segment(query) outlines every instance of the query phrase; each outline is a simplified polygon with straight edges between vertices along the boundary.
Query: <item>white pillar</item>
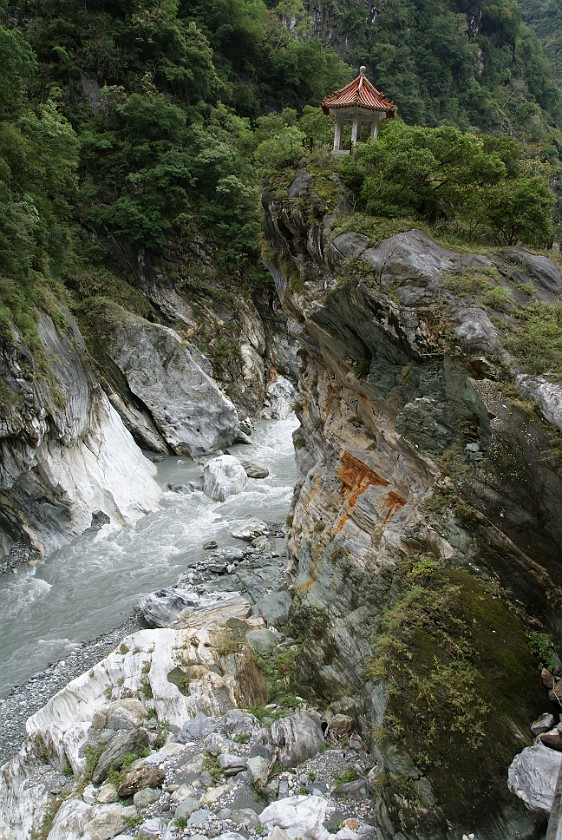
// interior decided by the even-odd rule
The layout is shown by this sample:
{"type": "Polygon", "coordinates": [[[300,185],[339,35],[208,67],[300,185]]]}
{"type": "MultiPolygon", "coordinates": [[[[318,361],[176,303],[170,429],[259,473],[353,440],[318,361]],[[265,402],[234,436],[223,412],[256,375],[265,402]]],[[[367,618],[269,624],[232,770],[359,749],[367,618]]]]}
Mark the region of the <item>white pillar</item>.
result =
{"type": "Polygon", "coordinates": [[[336,120],[334,138],[334,144],[333,149],[335,152],[341,150],[342,124],[342,120],[336,115],[336,120]]]}
{"type": "Polygon", "coordinates": [[[352,147],[357,143],[359,135],[360,123],[360,117],[358,113],[356,113],[353,118],[352,127],[351,142],[352,147]]]}

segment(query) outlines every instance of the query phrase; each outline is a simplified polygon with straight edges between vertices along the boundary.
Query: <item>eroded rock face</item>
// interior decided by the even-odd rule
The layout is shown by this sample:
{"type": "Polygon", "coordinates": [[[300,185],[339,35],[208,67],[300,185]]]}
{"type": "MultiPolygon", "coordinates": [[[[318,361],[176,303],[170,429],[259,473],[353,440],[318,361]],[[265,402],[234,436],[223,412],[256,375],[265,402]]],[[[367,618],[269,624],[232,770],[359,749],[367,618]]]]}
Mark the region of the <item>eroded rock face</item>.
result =
{"type": "MultiPolygon", "coordinates": [[[[389,704],[388,685],[384,678],[369,679],[366,672],[384,613],[411,584],[404,571],[429,558],[440,567],[477,568],[509,588],[545,626],[555,627],[559,619],[555,604],[561,588],[562,523],[557,513],[562,497],[562,481],[549,442],[554,430],[546,411],[557,412],[555,390],[527,384],[544,417],[527,415],[497,382],[505,377],[513,390],[518,369],[483,295],[473,297],[463,291],[462,278],[476,276],[485,290],[491,276],[516,308],[520,300],[521,264],[532,265],[528,278],[541,302],[552,303],[559,293],[559,272],[554,264],[521,252],[505,252],[492,259],[445,250],[420,231],[399,234],[372,247],[361,231],[338,234],[337,212],[316,198],[310,179],[299,190],[299,201],[265,195],[266,233],[275,254],[270,266],[276,287],[301,349],[302,365],[298,414],[301,425],[294,436],[301,479],[296,491],[290,547],[293,581],[292,632],[305,640],[299,664],[303,683],[326,701],[337,699],[334,710],[355,714],[366,736],[385,722],[389,704]],[[457,278],[458,294],[450,291],[450,277],[457,278]]],[[[493,771],[484,761],[468,794],[455,786],[464,770],[456,766],[441,775],[432,768],[430,747],[425,771],[412,760],[408,726],[420,726],[413,713],[404,729],[405,740],[390,729],[391,747],[378,747],[381,772],[388,772],[389,783],[376,790],[381,837],[403,836],[409,840],[443,840],[453,825],[484,840],[499,840],[516,832],[531,838],[537,827],[506,789],[507,765],[521,744],[509,735],[493,771]]],[[[523,728],[541,710],[540,688],[534,696],[532,667],[524,643],[517,703],[512,700],[510,729],[523,728]]],[[[444,724],[443,738],[451,738],[444,724]]]]}
{"type": "Polygon", "coordinates": [[[58,329],[48,315],[41,314],[38,324],[38,334],[43,353],[48,360],[49,374],[33,375],[38,362],[16,333],[3,340],[0,355],[0,376],[4,382],[0,425],[0,554],[4,554],[15,544],[22,543],[43,552],[56,548],[89,526],[94,512],[101,511],[114,522],[130,524],[156,506],[161,493],[154,479],[155,469],[143,456],[105,395],[96,383],[85,354],[84,343],[75,323],[68,314],[65,328],[58,329]]]}

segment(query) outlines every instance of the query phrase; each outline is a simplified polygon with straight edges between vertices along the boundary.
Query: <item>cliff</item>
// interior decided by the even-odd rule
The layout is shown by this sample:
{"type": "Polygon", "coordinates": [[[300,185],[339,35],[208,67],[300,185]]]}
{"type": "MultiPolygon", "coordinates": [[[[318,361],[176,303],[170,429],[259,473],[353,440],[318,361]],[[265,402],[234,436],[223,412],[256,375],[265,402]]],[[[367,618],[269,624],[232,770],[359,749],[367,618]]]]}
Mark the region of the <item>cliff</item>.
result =
{"type": "Polygon", "coordinates": [[[2,340],[1,357],[0,496],[2,507],[0,517],[0,555],[19,547],[44,552],[60,546],[73,534],[79,533],[91,525],[92,515],[101,510],[117,523],[130,524],[155,507],[160,497],[160,490],[154,479],[155,468],[143,456],[95,379],[78,326],[67,311],[61,309],[58,326],[45,312],[39,315],[36,346],[31,349],[15,329],[2,340]]]}
{"type": "Polygon", "coordinates": [[[264,194],[268,259],[279,295],[301,349],[299,428],[294,437],[300,471],[289,543],[293,581],[292,630],[304,641],[300,663],[301,683],[337,711],[354,714],[374,746],[379,766],[374,794],[382,838],[435,839],[472,831],[481,839],[536,836],[537,822],[506,789],[506,772],[512,757],[529,741],[528,724],[546,703],[527,643],[528,629],[559,629],[562,476],[560,470],[561,391],[547,323],[558,316],[562,277],[552,261],[516,248],[476,255],[445,249],[420,230],[389,235],[372,221],[351,216],[336,178],[301,172],[286,193],[279,189],[264,194]],[[532,345],[530,324],[544,317],[542,338],[532,345]]]}

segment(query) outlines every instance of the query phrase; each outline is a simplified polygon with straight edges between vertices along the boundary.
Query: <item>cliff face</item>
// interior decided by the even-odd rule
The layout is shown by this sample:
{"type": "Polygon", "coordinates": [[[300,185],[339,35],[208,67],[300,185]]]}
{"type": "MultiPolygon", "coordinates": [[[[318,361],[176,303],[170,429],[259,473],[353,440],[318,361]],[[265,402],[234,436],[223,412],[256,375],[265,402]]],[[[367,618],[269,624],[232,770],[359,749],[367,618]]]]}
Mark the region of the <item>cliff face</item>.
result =
{"type": "Polygon", "coordinates": [[[40,314],[37,330],[37,345],[32,352],[16,332],[3,340],[1,349],[2,421],[0,428],[0,554],[6,554],[15,544],[41,551],[52,550],[66,541],[69,534],[76,534],[90,526],[93,513],[102,510],[117,522],[130,524],[156,506],[161,492],[154,479],[154,468],[143,456],[94,378],[79,330],[70,315],[62,316],[63,323],[57,327],[47,314],[40,314]]]}
{"type": "Polygon", "coordinates": [[[532,297],[541,306],[554,305],[562,289],[560,274],[551,261],[515,249],[487,257],[444,250],[418,230],[374,242],[345,219],[345,203],[318,198],[334,192],[334,183],[301,172],[285,198],[270,194],[264,197],[270,266],[282,302],[301,347],[300,428],[294,435],[302,481],[297,488],[290,545],[293,579],[293,630],[304,639],[301,679],[337,711],[353,711],[378,752],[379,770],[374,789],[382,837],[446,838],[451,830],[476,831],[478,838],[533,837],[537,826],[507,791],[505,776],[510,759],[527,741],[528,723],[544,704],[517,607],[526,610],[532,627],[559,627],[562,480],[555,447],[560,426],[560,387],[547,376],[528,376],[509,350],[517,345],[510,331],[515,312],[532,297]]]}

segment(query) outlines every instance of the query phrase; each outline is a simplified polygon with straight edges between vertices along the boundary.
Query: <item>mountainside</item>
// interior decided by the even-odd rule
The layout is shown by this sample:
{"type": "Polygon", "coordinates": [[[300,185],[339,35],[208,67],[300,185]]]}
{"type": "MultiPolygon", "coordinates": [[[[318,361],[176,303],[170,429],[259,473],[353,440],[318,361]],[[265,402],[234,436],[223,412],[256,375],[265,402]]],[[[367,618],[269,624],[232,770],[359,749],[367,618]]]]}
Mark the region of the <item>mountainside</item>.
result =
{"type": "Polygon", "coordinates": [[[555,70],[555,75],[559,85],[562,84],[562,10],[559,3],[554,0],[519,0],[524,19],[537,35],[543,48],[545,55],[551,62],[555,70]]]}

